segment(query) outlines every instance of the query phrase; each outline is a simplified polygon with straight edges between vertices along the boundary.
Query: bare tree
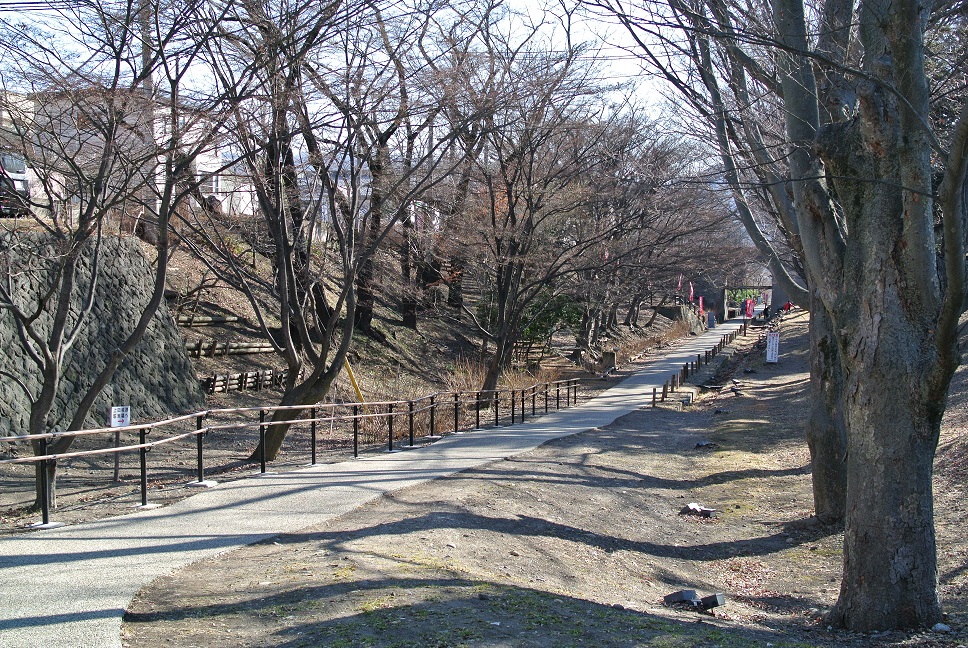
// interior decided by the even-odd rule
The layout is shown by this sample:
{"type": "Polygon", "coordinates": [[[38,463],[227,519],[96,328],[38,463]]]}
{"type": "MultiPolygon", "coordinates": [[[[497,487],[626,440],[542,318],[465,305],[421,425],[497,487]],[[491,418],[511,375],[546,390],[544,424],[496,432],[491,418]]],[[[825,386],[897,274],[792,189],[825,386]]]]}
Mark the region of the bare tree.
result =
{"type": "MultiPolygon", "coordinates": [[[[349,5],[334,3],[323,9],[304,6],[269,7],[246,2],[234,20],[244,28],[226,36],[225,43],[211,53],[226,71],[220,83],[238,86],[234,78],[249,75],[243,86],[251,89],[238,108],[231,128],[240,159],[245,161],[258,201],[263,236],[255,245],[270,260],[271,274],[249,263],[224,236],[213,216],[199,212],[184,224],[196,233],[196,251],[222,279],[247,294],[264,332],[274,340],[289,369],[281,405],[312,405],[323,398],[342,369],[356,328],[378,336],[372,326],[374,256],[401,223],[410,217],[417,198],[446,175],[445,166],[455,164],[453,128],[434,128],[446,88],[436,83],[423,51],[409,46],[424,33],[430,16],[443,22],[462,19],[450,9],[371,4],[349,5]],[[361,300],[365,314],[358,317],[361,300]],[[324,227],[332,239],[321,236],[324,227]]],[[[275,457],[298,410],[275,413],[266,441],[266,456],[275,457]]]]}
{"type": "Polygon", "coordinates": [[[473,172],[473,195],[465,204],[466,220],[465,238],[476,251],[479,279],[487,292],[485,303],[474,312],[464,307],[494,348],[482,389],[492,390],[508,364],[513,345],[524,325],[525,310],[564,273],[578,271],[570,262],[593,243],[608,236],[606,224],[581,222],[590,191],[581,174],[588,172],[594,162],[584,155],[592,150],[605,128],[594,119],[601,108],[590,72],[580,64],[575,47],[559,53],[539,45],[539,28],[534,28],[528,46],[492,42],[488,55],[494,57],[504,79],[498,92],[502,96],[473,172]]]}
{"type": "Polygon", "coordinates": [[[591,220],[607,222],[611,214],[623,214],[625,218],[610,236],[591,247],[582,255],[588,269],[571,278],[564,289],[582,305],[583,315],[581,325],[576,332],[577,348],[587,350],[597,343],[598,336],[618,324],[618,309],[628,307],[625,324],[631,324],[646,295],[671,294],[681,273],[697,278],[713,267],[729,268],[743,262],[744,255],[737,252],[742,246],[729,206],[716,191],[694,178],[700,170],[695,149],[665,131],[662,124],[635,111],[628,111],[612,125],[609,135],[598,148],[596,170],[589,176],[596,189],[594,201],[588,205],[591,220]]]}
{"type": "MultiPolygon", "coordinates": [[[[752,132],[727,133],[738,122],[713,119],[728,135],[716,141],[727,156],[735,145],[751,156],[771,150],[775,154],[758,168],[786,190],[773,204],[788,203],[789,222],[811,290],[812,333],[814,365],[827,365],[813,373],[830,406],[842,408],[846,434],[844,579],[831,621],[857,630],[931,626],[940,619],[931,484],[932,464],[951,376],[957,364],[957,324],[964,298],[964,201],[968,138],[968,107],[961,101],[948,106],[947,117],[936,122],[925,61],[925,35],[932,9],[915,0],[896,3],[827,1],[807,11],[798,0],[777,0],[769,5],[669,4],[679,20],[648,6],[610,6],[624,17],[660,16],[650,32],[688,34],[677,46],[678,53],[705,58],[701,48],[712,39],[734,64],[724,77],[734,81],[740,73],[754,77],[785,117],[782,139],[769,148],[752,132]]],[[[714,83],[705,82],[702,94],[716,104],[714,83]]],[[[762,101],[751,92],[749,105],[755,110],[762,101]]],[[[688,97],[696,89],[682,86],[679,93],[688,97]]]]}
{"type": "MultiPolygon", "coordinates": [[[[2,377],[18,384],[30,402],[28,433],[41,434],[55,426],[73,430],[82,429],[97,399],[124,360],[142,340],[164,295],[169,242],[167,223],[172,211],[192,193],[183,178],[188,164],[211,144],[213,96],[182,100],[177,92],[217,17],[206,13],[201,5],[154,5],[147,22],[137,20],[140,7],[133,4],[108,7],[82,1],[48,14],[46,21],[29,26],[8,20],[0,25],[0,48],[4,52],[2,110],[9,119],[2,134],[4,146],[20,153],[37,178],[30,205],[29,223],[24,222],[5,239],[5,260],[0,287],[0,310],[16,326],[21,351],[36,372],[29,381],[5,372],[2,377]],[[92,322],[91,313],[106,249],[117,250],[104,242],[108,223],[123,226],[150,212],[156,220],[154,283],[151,295],[130,321],[114,322],[123,332],[118,345],[86,384],[74,386],[84,391],[70,411],[56,411],[65,367],[79,339],[100,322],[92,322]],[[197,120],[200,113],[206,116],[188,137],[183,125],[197,120]],[[162,82],[161,90],[143,88],[148,78],[162,82]]],[[[56,466],[38,464],[38,482],[45,477],[53,487],[56,466]]],[[[60,437],[47,448],[52,454],[66,451],[74,437],[60,437]]]]}
{"type": "MultiPolygon", "coordinates": [[[[608,104],[595,72],[585,65],[581,47],[543,49],[541,24],[519,41],[491,39],[480,53],[483,68],[499,70],[493,93],[500,99],[491,104],[490,126],[484,130],[468,183],[458,240],[465,242],[465,272],[485,291],[481,303],[463,306],[488,343],[494,343],[482,389],[492,390],[510,361],[512,348],[533,322],[547,319],[547,309],[562,306],[558,294],[578,295],[575,287],[583,282],[591,292],[583,302],[595,301],[594,309],[608,302],[616,269],[644,247],[657,256],[710,224],[698,218],[688,223],[679,213],[664,210],[656,196],[675,171],[657,172],[672,159],[649,133],[656,127],[608,104]]],[[[569,27],[566,14],[560,28],[566,35],[569,27]]],[[[617,307],[608,309],[612,320],[617,307]]],[[[593,319],[588,311],[586,325],[593,319]]]]}

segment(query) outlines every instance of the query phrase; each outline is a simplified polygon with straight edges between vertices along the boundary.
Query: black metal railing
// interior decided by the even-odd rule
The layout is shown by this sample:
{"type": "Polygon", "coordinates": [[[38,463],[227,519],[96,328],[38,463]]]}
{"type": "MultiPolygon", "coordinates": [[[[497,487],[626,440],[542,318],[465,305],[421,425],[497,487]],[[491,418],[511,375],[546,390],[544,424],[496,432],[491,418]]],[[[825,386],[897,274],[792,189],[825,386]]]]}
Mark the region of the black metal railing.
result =
{"type": "MultiPolygon", "coordinates": [[[[33,455],[0,460],[0,464],[40,464],[50,466],[61,460],[138,452],[141,505],[148,505],[149,474],[148,455],[153,448],[188,440],[194,442],[194,483],[205,483],[206,439],[216,439],[224,432],[254,430],[258,437],[260,473],[267,471],[266,436],[272,425],[287,425],[291,429],[287,441],[292,447],[294,429],[308,428],[308,449],[311,464],[317,464],[320,426],[329,426],[329,446],[339,448],[341,442],[352,449],[352,456],[358,457],[361,449],[385,444],[388,451],[416,446],[419,437],[426,441],[434,440],[443,434],[526,422],[528,418],[578,404],[580,379],[572,379],[536,384],[522,388],[481,391],[463,391],[439,392],[414,399],[363,403],[320,403],[312,406],[264,407],[207,410],[154,422],[117,428],[103,428],[0,438],[1,443],[36,443],[39,452],[33,455]],[[120,429],[127,435],[137,435],[136,442],[48,455],[48,447],[53,441],[67,437],[115,436],[120,429]],[[295,411],[297,417],[276,422],[271,416],[295,411]],[[167,436],[153,440],[160,432],[167,436]]],[[[745,321],[739,330],[723,334],[718,343],[692,361],[687,362],[662,385],[660,398],[657,387],[653,391],[652,404],[663,401],[704,364],[706,365],[738,337],[748,333],[745,321]]],[[[50,522],[49,498],[47,478],[36,479],[44,525],[50,522]]],[[[165,471],[165,465],[151,466],[154,473],[165,471]]],[[[187,463],[184,453],[176,463],[187,463]]]]}
{"type": "MultiPolygon", "coordinates": [[[[153,448],[193,439],[195,484],[206,483],[206,440],[223,433],[254,430],[258,437],[260,473],[267,471],[266,441],[268,430],[274,425],[287,425],[291,429],[308,428],[310,463],[316,465],[320,426],[328,426],[331,438],[352,435],[352,456],[358,457],[362,448],[385,444],[388,451],[416,446],[419,439],[431,441],[445,434],[491,426],[514,425],[550,411],[570,407],[578,403],[580,379],[535,384],[524,388],[477,391],[439,392],[414,399],[363,403],[321,403],[311,406],[285,406],[206,410],[160,421],[117,428],[105,428],[0,438],[7,443],[37,443],[39,454],[0,460],[0,464],[41,464],[48,467],[60,460],[137,452],[141,506],[148,505],[149,475],[148,455],[153,448]],[[121,429],[128,435],[137,435],[135,443],[49,454],[48,447],[56,440],[70,437],[115,436],[121,429]],[[295,417],[274,422],[273,415],[294,413],[295,417]],[[160,432],[167,436],[154,439],[160,432]]],[[[36,479],[44,524],[50,524],[48,479],[36,479]]]]}

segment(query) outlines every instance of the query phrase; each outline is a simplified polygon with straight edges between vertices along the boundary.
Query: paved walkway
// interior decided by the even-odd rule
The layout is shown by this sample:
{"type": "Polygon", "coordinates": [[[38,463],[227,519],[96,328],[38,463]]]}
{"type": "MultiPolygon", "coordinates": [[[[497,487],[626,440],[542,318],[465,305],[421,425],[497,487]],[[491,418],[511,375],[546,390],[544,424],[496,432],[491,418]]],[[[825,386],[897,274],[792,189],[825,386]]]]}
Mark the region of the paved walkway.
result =
{"type": "Polygon", "coordinates": [[[552,413],[526,424],[452,435],[424,448],[234,481],[204,491],[170,506],[78,525],[38,531],[0,540],[0,648],[54,647],[120,648],[121,615],[135,594],[154,579],[206,557],[285,532],[298,530],[340,515],[389,492],[533,449],[546,441],[609,424],[622,415],[651,404],[652,390],[691,359],[716,345],[723,334],[739,329],[742,320],[732,320],[667,351],[666,355],[590,401],[570,409],[552,413]]]}

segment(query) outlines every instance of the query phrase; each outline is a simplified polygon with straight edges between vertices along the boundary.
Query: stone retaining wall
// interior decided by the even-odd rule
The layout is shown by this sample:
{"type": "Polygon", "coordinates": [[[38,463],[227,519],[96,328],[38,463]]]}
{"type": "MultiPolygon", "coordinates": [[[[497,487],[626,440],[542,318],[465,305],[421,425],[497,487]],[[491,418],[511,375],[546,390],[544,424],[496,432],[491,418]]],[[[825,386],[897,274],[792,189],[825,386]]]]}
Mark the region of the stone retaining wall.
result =
{"type": "MultiPolygon", "coordinates": [[[[64,430],[75,408],[113,350],[117,348],[134,327],[143,308],[149,301],[153,284],[153,271],[142,252],[139,241],[133,238],[106,237],[102,239],[93,310],[84,320],[76,343],[66,354],[63,375],[48,425],[51,430],[64,430]]],[[[133,423],[201,409],[204,405],[204,398],[183,341],[164,302],[150,324],[143,340],[122,363],[113,380],[102,393],[87,419],[85,427],[106,427],[110,405],[130,405],[133,423]]],[[[56,251],[49,239],[38,233],[0,233],[0,280],[13,288],[13,299],[22,309],[35,308],[40,294],[51,284],[56,251]]],[[[20,377],[32,394],[36,394],[40,388],[39,369],[27,355],[10,313],[0,307],[0,369],[20,377]]],[[[8,377],[0,375],[0,436],[26,433],[30,403],[22,388],[8,377]]],[[[82,307],[84,295],[91,282],[92,270],[90,262],[93,246],[88,245],[72,301],[72,315],[76,318],[82,307]]],[[[51,316],[48,308],[39,319],[41,330],[49,331],[51,316]]]]}
{"type": "Polygon", "coordinates": [[[700,319],[692,307],[685,305],[678,305],[672,306],[657,307],[657,311],[663,316],[673,320],[681,320],[685,321],[689,328],[690,332],[697,335],[703,333],[706,329],[706,323],[700,319]]]}

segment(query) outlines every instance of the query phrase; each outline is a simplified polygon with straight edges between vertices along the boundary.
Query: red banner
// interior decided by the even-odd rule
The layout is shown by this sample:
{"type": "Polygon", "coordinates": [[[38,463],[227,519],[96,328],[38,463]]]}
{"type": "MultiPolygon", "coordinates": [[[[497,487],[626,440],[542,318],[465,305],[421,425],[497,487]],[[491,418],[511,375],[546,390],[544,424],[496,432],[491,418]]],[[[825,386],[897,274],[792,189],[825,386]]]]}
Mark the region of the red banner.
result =
{"type": "Polygon", "coordinates": [[[754,301],[751,299],[747,299],[745,305],[745,312],[747,318],[753,318],[754,314],[754,301]]]}

